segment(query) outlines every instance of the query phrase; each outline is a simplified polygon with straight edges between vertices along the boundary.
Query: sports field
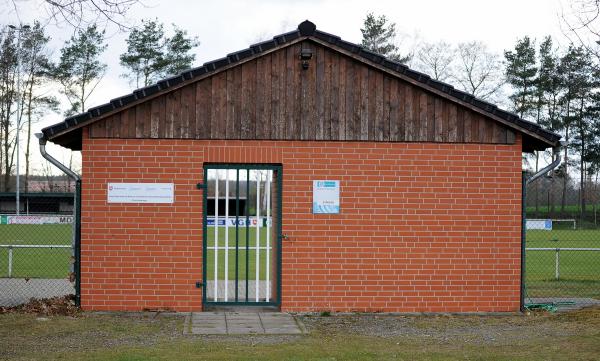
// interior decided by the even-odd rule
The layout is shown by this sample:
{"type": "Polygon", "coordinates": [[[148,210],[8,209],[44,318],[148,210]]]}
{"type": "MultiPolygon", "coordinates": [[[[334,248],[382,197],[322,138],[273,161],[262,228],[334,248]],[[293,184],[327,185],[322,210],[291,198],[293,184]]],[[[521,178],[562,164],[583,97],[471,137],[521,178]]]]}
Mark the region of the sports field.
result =
{"type": "MultiPolygon", "coordinates": [[[[12,277],[17,278],[68,278],[69,272],[71,252],[71,248],[14,248],[12,252],[12,277]]],[[[70,245],[72,241],[72,225],[66,224],[46,224],[42,225],[30,224],[1,224],[0,229],[0,245],[70,245]]],[[[8,277],[8,249],[0,246],[0,277],[8,277]]]]}
{"type": "MultiPolygon", "coordinates": [[[[560,279],[555,281],[555,251],[528,251],[526,257],[527,266],[526,271],[527,289],[529,297],[587,297],[600,298],[600,252],[580,251],[565,251],[560,253],[560,279]]],[[[71,249],[35,249],[13,249],[13,261],[12,276],[22,278],[68,278],[71,249]]],[[[71,241],[72,229],[71,225],[0,225],[0,244],[16,244],[69,245],[71,241]]],[[[527,231],[527,248],[600,248],[600,230],[579,230],[564,229],[553,231],[533,230],[527,231]]],[[[246,228],[240,226],[237,241],[239,246],[237,254],[237,270],[239,279],[246,279],[246,266],[248,266],[249,280],[255,280],[256,253],[255,248],[256,228],[251,228],[248,237],[248,251],[246,251],[246,228]]],[[[228,275],[230,280],[236,279],[236,231],[234,227],[229,227],[228,275]]],[[[209,227],[207,233],[208,238],[207,253],[207,280],[214,280],[214,227],[209,227]]],[[[266,280],[266,228],[260,228],[260,272],[259,279],[266,280]]],[[[8,249],[0,247],[0,277],[8,277],[8,249]]],[[[225,279],[225,250],[221,248],[218,252],[218,279],[225,279]]],[[[270,263],[274,262],[273,246],[275,240],[271,236],[270,243],[270,263]]],[[[220,227],[219,236],[221,240],[219,247],[224,247],[224,227],[220,227]]]]}
{"type": "MultiPolygon", "coordinates": [[[[527,292],[530,297],[587,297],[600,298],[600,252],[584,251],[562,251],[559,255],[559,266],[560,276],[558,280],[555,279],[556,251],[528,251],[526,255],[526,278],[527,292]]],[[[600,230],[574,230],[565,229],[552,231],[536,230],[527,231],[527,248],[600,248],[600,230]]]]}

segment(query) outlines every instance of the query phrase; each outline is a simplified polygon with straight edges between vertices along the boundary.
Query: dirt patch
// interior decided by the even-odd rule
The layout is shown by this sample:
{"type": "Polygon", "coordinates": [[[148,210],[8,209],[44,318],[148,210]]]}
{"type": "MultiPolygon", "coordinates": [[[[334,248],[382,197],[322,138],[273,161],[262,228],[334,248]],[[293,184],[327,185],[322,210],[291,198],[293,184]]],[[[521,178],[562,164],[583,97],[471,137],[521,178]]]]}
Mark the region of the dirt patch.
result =
{"type": "Polygon", "coordinates": [[[350,334],[362,336],[373,336],[386,338],[403,337],[419,339],[427,339],[440,343],[449,343],[503,345],[516,345],[525,344],[531,339],[567,337],[579,334],[581,330],[581,322],[585,320],[588,326],[597,329],[600,324],[600,308],[595,308],[563,314],[554,314],[546,312],[538,312],[521,315],[493,316],[442,315],[412,316],[371,314],[343,315],[334,314],[329,317],[307,315],[299,316],[309,332],[316,332],[324,334],[350,334]]]}
{"type": "Polygon", "coordinates": [[[86,359],[86,353],[107,353],[101,359],[109,359],[113,349],[131,350],[131,356],[140,350],[167,349],[177,355],[170,359],[193,359],[179,353],[182,348],[196,356],[199,351],[223,355],[240,351],[239,357],[221,357],[225,359],[289,359],[293,355],[304,353],[315,359],[330,359],[337,353],[337,359],[390,358],[390,352],[406,352],[406,346],[418,354],[434,350],[454,355],[448,359],[462,358],[491,350],[503,356],[518,356],[524,349],[530,357],[524,359],[562,359],[553,355],[572,356],[568,345],[577,351],[577,359],[594,359],[600,350],[597,341],[600,336],[600,307],[558,314],[540,313],[501,316],[445,315],[412,316],[402,315],[360,314],[322,316],[318,315],[297,315],[310,333],[302,336],[268,336],[264,335],[224,336],[183,335],[184,314],[163,312],[79,312],[76,317],[62,316],[49,316],[42,321],[33,307],[30,313],[11,312],[0,316],[0,359],[40,359],[36,350],[44,350],[47,359],[86,359]],[[261,350],[271,354],[270,358],[254,354],[252,350],[261,350]],[[380,354],[370,355],[375,348],[380,354]],[[277,353],[283,348],[289,353],[277,353]]]}
{"type": "Polygon", "coordinates": [[[160,342],[168,342],[182,338],[183,315],[179,314],[175,315],[150,312],[146,313],[97,313],[80,311],[76,317],[55,315],[46,317],[41,317],[34,313],[11,313],[0,315],[0,360],[22,357],[27,358],[35,354],[35,350],[44,350],[49,354],[58,354],[62,352],[79,352],[99,350],[108,350],[118,347],[150,347],[160,342]]]}
{"type": "Polygon", "coordinates": [[[0,306],[0,314],[12,313],[35,314],[42,316],[75,316],[79,314],[80,310],[79,308],[75,306],[75,295],[68,295],[64,296],[40,299],[32,298],[28,303],[16,306],[6,307],[0,306]]]}

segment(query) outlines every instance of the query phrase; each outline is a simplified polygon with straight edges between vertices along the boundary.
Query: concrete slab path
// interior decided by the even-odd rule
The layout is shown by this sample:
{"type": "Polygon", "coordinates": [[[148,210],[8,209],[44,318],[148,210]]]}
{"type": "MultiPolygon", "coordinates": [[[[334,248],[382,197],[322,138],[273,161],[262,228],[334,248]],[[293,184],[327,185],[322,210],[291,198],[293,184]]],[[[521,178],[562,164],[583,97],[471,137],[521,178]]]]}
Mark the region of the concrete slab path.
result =
{"type": "Polygon", "coordinates": [[[306,332],[300,321],[295,319],[292,315],[284,313],[270,312],[258,312],[254,313],[240,312],[200,312],[191,314],[186,320],[184,327],[184,333],[204,335],[232,335],[255,334],[280,335],[302,334],[306,332]]]}

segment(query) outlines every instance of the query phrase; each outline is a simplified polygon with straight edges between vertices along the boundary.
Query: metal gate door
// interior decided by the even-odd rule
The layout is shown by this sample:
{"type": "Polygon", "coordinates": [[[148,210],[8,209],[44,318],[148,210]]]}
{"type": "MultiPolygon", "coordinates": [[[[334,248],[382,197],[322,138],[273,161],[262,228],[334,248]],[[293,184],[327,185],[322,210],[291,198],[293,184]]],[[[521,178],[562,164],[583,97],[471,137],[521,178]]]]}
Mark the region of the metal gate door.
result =
{"type": "Polygon", "coordinates": [[[203,303],[207,305],[268,305],[279,306],[280,301],[281,225],[281,166],[253,164],[213,164],[204,166],[204,183],[206,187],[204,194],[203,235],[203,303]]]}

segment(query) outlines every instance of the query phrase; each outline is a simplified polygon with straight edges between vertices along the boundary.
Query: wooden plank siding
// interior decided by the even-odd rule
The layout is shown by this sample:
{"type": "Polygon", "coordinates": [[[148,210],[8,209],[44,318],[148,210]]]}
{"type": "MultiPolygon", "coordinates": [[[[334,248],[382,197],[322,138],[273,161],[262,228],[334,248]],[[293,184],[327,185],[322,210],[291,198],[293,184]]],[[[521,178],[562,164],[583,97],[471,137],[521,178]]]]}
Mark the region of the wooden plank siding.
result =
{"type": "Polygon", "coordinates": [[[420,142],[448,142],[512,144],[515,140],[515,133],[501,124],[480,114],[312,41],[306,40],[246,62],[129,108],[89,125],[89,137],[131,138],[306,140],[420,142]],[[314,53],[307,69],[303,69],[299,56],[302,47],[310,49],[314,53]]]}

